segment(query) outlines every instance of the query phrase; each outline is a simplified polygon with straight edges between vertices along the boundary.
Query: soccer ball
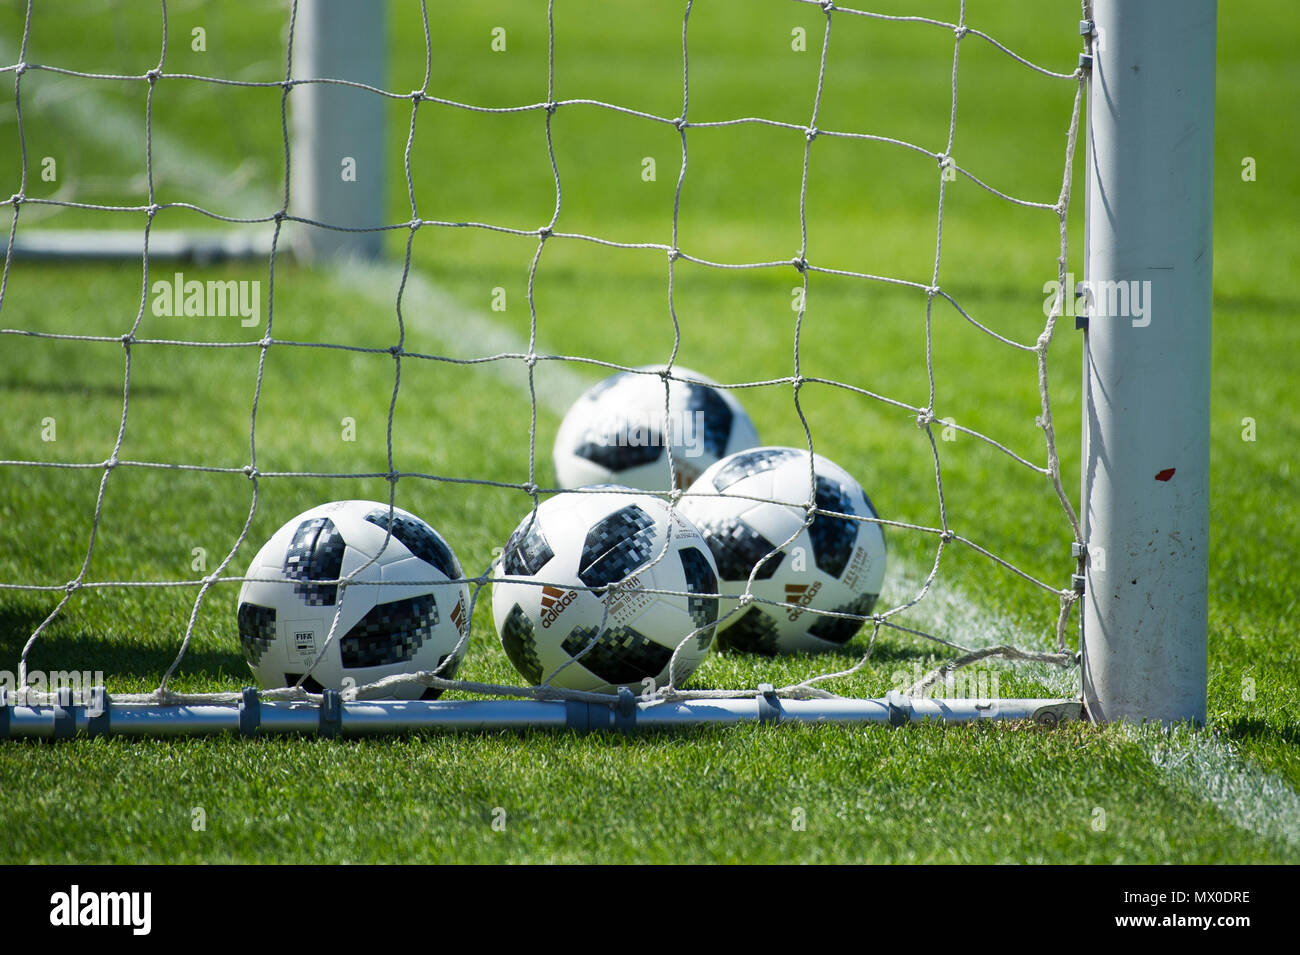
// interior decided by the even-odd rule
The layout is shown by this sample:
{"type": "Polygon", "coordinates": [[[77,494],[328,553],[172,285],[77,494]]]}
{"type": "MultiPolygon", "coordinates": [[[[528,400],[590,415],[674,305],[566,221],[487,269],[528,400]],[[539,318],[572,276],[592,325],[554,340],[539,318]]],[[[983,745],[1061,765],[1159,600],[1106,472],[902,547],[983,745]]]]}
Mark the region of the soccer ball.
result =
{"type": "MultiPolygon", "coordinates": [[[[426,670],[451,679],[464,653],[462,639],[468,632],[469,589],[466,584],[445,582],[465,576],[452,550],[432,527],[409,512],[377,502],[355,500],[328,503],[306,511],[282,526],[255,556],[246,576],[272,581],[247,580],[240,589],[237,624],[242,649],[261,687],[294,686],[322,648],[341,604],[334,641],[302,685],[311,692],[364,685],[390,675],[426,670]],[[362,567],[347,586],[316,582],[344,578],[362,567]],[[376,586],[378,581],[410,584],[376,586]]],[[[435,699],[442,691],[410,684],[391,691],[397,698],[435,699]]]]}
{"type": "MultiPolygon", "coordinates": [[[[689,486],[705,468],[726,455],[759,444],[755,428],[741,404],[729,391],[708,387],[715,381],[675,365],[669,384],[666,410],[664,380],[656,373],[620,372],[591,387],[573,404],[561,424],[552,453],[559,486],[566,488],[613,483],[646,490],[662,491],[689,486]],[[671,446],[674,466],[671,482],[666,461],[665,445],[671,446]]],[[[645,366],[641,372],[661,372],[665,366],[645,366]]]]}
{"type": "Polygon", "coordinates": [[[706,656],[713,640],[718,604],[717,595],[717,574],[712,555],[697,530],[659,498],[618,487],[623,493],[564,493],[548,499],[521,521],[504,550],[501,578],[493,583],[493,615],[506,654],[530,685],[549,680],[552,686],[609,693],[624,685],[638,692],[669,683],[670,662],[674,686],[683,683],[706,656]],[[604,594],[578,588],[599,588],[622,581],[623,585],[604,594]],[[675,591],[681,595],[648,592],[656,590],[675,591]]]}
{"type": "Polygon", "coordinates": [[[846,644],[860,628],[860,621],[808,613],[809,609],[866,616],[875,605],[886,569],[886,547],[881,525],[818,514],[809,527],[803,528],[815,471],[815,503],[818,508],[846,515],[878,516],[860,484],[842,468],[818,454],[811,469],[807,450],[769,447],[738,453],[710,467],[681,499],[679,508],[702,532],[716,561],[724,593],[742,593],[757,564],[752,595],[792,606],[782,607],[756,602],[728,616],[738,600],[721,598],[718,646],[768,655],[832,649],[846,644]]]}

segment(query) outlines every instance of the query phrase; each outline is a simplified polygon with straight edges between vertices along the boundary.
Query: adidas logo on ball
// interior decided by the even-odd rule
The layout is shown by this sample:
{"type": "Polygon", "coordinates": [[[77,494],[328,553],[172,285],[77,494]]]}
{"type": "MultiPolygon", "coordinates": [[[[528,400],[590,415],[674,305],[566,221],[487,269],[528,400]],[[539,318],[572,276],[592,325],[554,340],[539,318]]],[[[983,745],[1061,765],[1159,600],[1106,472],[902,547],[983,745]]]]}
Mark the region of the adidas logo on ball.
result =
{"type": "Polygon", "coordinates": [[[795,621],[805,611],[801,608],[807,607],[821,588],[821,582],[817,581],[809,585],[787,584],[785,588],[786,602],[799,605],[788,609],[788,620],[795,621]]]}
{"type": "Polygon", "coordinates": [[[547,584],[542,589],[542,628],[548,628],[577,596],[577,592],[573,590],[567,591],[547,584]]]}

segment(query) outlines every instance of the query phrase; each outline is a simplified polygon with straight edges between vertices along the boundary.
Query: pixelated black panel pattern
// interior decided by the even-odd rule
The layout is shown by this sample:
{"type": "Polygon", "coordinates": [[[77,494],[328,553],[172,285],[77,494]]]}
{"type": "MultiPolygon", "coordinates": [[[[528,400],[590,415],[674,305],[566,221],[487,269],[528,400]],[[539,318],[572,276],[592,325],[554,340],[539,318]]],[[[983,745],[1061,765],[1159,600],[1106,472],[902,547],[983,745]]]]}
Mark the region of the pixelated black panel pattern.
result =
{"type": "Polygon", "coordinates": [[[349,669],[389,665],[411,659],[424,641],[430,638],[440,618],[433,594],[423,594],[411,598],[375,605],[341,640],[339,644],[343,667],[349,669]]]}
{"type": "MultiPolygon", "coordinates": [[[[338,580],[341,576],[341,570],[346,544],[341,534],[330,518],[320,517],[302,522],[296,530],[286,556],[283,571],[288,578],[300,581],[323,580],[338,580]]],[[[337,585],[301,583],[294,586],[294,591],[308,606],[333,606],[336,600],[337,585]]]]}
{"type": "MultiPolygon", "coordinates": [[[[309,675],[303,680],[301,685],[304,690],[310,693],[319,694],[323,692],[325,688],[313,677],[309,675]]],[[[303,674],[287,672],[284,675],[284,685],[291,687],[297,685],[303,674]]]]}
{"type": "Polygon", "coordinates": [[[621,580],[648,561],[652,555],[654,519],[636,504],[630,504],[608,515],[590,529],[587,534],[580,560],[578,576],[587,587],[599,587],[621,580]]]}
{"type": "MultiPolygon", "coordinates": [[[[816,565],[823,571],[838,579],[846,568],[857,540],[859,523],[850,519],[817,514],[809,528],[816,565]]],[[[853,514],[854,510],[847,491],[840,483],[817,475],[816,480],[816,506],[822,510],[853,514]]]]}
{"type": "Polygon", "coordinates": [[[434,566],[449,579],[454,580],[463,576],[460,566],[449,547],[429,525],[418,518],[402,516],[381,508],[367,514],[365,520],[386,530],[390,528],[391,515],[391,535],[401,543],[415,556],[434,566]]]}
{"type": "Polygon", "coordinates": [[[511,662],[530,684],[535,685],[540,684],[542,677],[542,666],[537,652],[534,627],[533,623],[519,604],[515,604],[508,614],[501,628],[500,635],[503,646],[511,662]]]}
{"type": "Polygon", "coordinates": [[[574,452],[577,456],[590,461],[615,473],[654,462],[664,455],[664,444],[661,432],[657,429],[646,429],[644,434],[638,434],[636,444],[629,443],[629,436],[626,426],[619,427],[615,426],[603,429],[589,428],[574,452]]]}
{"type": "Polygon", "coordinates": [[[239,637],[244,654],[249,663],[256,666],[274,638],[276,631],[276,609],[245,602],[238,606],[237,615],[239,637]]]}
{"type": "MultiPolygon", "coordinates": [[[[713,555],[722,579],[731,582],[747,582],[750,573],[758,562],[775,549],[775,545],[743,520],[731,518],[713,522],[696,522],[697,527],[703,535],[713,555]]],[[[756,576],[757,581],[770,579],[784,560],[784,552],[778,552],[760,567],[756,576]]]]}
{"type": "MultiPolygon", "coordinates": [[[[638,684],[646,678],[655,678],[669,664],[673,650],[650,640],[634,629],[627,627],[608,628],[578,661],[580,665],[609,684],[638,684]]],[[[598,628],[591,627],[575,627],[563,641],[562,647],[572,657],[577,657],[592,640],[598,628]]]]}
{"type": "Polygon", "coordinates": [[[554,554],[541,531],[540,522],[535,513],[531,513],[516,529],[507,543],[504,555],[503,567],[506,573],[513,576],[531,576],[536,574],[553,558],[554,554]]]}
{"type": "Polygon", "coordinates": [[[702,413],[703,427],[703,443],[707,452],[716,458],[724,456],[731,433],[733,422],[733,411],[721,395],[713,388],[697,383],[688,383],[687,409],[692,415],[688,426],[694,428],[696,419],[694,416],[696,412],[702,413]]]}
{"type": "Polygon", "coordinates": [[[802,453],[794,449],[778,448],[741,452],[731,457],[726,464],[714,475],[713,482],[717,491],[725,491],[728,487],[745,478],[774,468],[802,453]]]}
{"type": "MultiPolygon", "coordinates": [[[[846,644],[859,630],[862,621],[826,616],[819,616],[814,624],[809,628],[808,633],[823,640],[840,645],[846,644]]],[[[878,598],[878,594],[864,594],[841,606],[833,608],[835,612],[863,616],[870,614],[878,598]]]]}
{"type": "Polygon", "coordinates": [[[721,630],[719,634],[719,641],[721,646],[741,651],[774,656],[778,651],[777,636],[777,623],[769,613],[759,606],[752,606],[745,613],[721,630]]]}
{"type": "Polygon", "coordinates": [[[678,551],[683,567],[688,593],[688,609],[696,628],[705,628],[696,635],[698,649],[705,650],[712,644],[718,612],[718,598],[714,596],[695,596],[699,594],[718,594],[717,578],[704,553],[699,548],[691,546],[678,551]]]}

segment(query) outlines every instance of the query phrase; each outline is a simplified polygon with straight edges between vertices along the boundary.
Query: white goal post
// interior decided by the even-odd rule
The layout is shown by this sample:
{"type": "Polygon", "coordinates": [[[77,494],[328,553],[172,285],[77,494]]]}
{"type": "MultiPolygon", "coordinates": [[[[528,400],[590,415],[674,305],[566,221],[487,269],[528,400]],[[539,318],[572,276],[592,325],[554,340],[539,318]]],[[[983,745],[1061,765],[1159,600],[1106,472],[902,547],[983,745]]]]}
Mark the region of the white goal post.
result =
{"type": "Polygon", "coordinates": [[[1080,555],[1085,588],[1081,608],[1083,684],[1087,712],[1096,721],[1121,719],[1204,723],[1207,705],[1210,355],[1216,14],[1216,0],[1094,0],[1091,25],[1092,55],[1087,130],[1086,274],[1094,313],[1085,331],[1083,494],[1086,550],[1080,555]],[[1124,289],[1144,295],[1150,310],[1139,319],[1109,307],[1124,289]]]}
{"type": "MultiPolygon", "coordinates": [[[[244,690],[235,701],[117,702],[99,688],[81,698],[64,689],[37,703],[0,691],[0,736],[162,735],[230,732],[360,734],[425,729],[466,730],[537,727],[623,730],[719,723],[782,721],[900,724],[924,720],[1034,719],[1045,724],[1078,718],[1204,724],[1206,713],[1208,618],[1208,468],[1216,0],[1094,0],[1084,3],[1082,70],[1087,79],[1084,279],[1077,323],[1084,335],[1082,480],[1079,537],[1074,544],[1082,693],[1074,699],[932,699],[895,692],[878,699],[781,696],[767,683],[747,693],[645,701],[623,691],[616,701],[578,692],[559,698],[394,702],[345,698],[336,691],[292,697],[244,690]]],[[[293,33],[294,76],[321,78],[294,88],[289,213],[296,221],[293,252],[306,262],[379,257],[386,226],[374,218],[386,206],[383,175],[365,175],[340,187],[339,164],[346,156],[362,170],[381,170],[395,158],[383,155],[383,110],[374,108],[374,93],[386,91],[387,5],[333,0],[297,0],[293,33]]],[[[139,258],[144,247],[139,234],[58,233],[18,228],[12,250],[23,255],[139,258]]],[[[151,256],[267,256],[266,244],[232,229],[224,236],[153,235],[151,256]]],[[[1062,628],[1073,604],[1068,598],[1062,604],[1062,628]]]]}

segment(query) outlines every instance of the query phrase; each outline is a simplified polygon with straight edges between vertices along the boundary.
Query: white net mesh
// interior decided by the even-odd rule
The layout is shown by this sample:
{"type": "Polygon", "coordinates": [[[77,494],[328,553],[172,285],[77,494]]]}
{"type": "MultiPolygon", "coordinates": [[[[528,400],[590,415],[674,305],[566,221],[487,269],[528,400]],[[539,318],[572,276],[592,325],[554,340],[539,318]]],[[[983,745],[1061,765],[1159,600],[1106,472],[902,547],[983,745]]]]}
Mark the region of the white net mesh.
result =
{"type": "MultiPolygon", "coordinates": [[[[499,492],[503,509],[522,512],[553,492],[538,461],[538,415],[565,403],[538,384],[538,367],[637,372],[639,367],[588,355],[550,353],[544,346],[547,316],[535,292],[546,249],[579,242],[614,249],[657,251],[667,259],[667,310],[673,333],[670,352],[644,356],[667,364],[665,399],[683,338],[677,307],[679,271],[685,262],[743,282],[746,273],[787,272],[796,284],[791,363],[786,373],[758,380],[722,382],[724,390],[786,389],[810,451],[823,449],[800,398],[810,386],[841,390],[857,400],[913,417],[929,446],[938,520],[930,524],[825,512],[816,507],[811,483],[807,521],[819,515],[880,523],[888,532],[921,535],[933,541],[933,560],[902,600],[860,618],[870,634],[861,658],[847,665],[814,661],[814,673],[777,689],[779,694],[803,698],[830,695],[818,684],[854,675],[867,664],[883,630],[923,637],[942,647],[949,658],[909,687],[923,694],[954,668],[996,656],[1069,667],[1075,661],[1068,642],[1068,623],[1079,593],[1016,566],[949,522],[940,432],[950,429],[994,448],[1058,501],[1061,553],[1081,537],[1079,520],[1063,485],[1048,377],[1048,356],[1064,306],[1060,295],[1033,340],[1017,341],[969,311],[943,283],[945,198],[952,184],[963,179],[1007,203],[1049,216],[1058,225],[1054,273],[1061,289],[1067,285],[1072,174],[1086,74],[1083,69],[1053,70],[1034,63],[967,21],[966,2],[959,3],[956,21],[858,10],[813,0],[794,1],[821,11],[824,28],[806,122],[794,123],[758,116],[727,118],[697,116],[692,105],[692,2],[681,15],[681,112],[662,116],[614,102],[560,96],[556,76],[555,2],[546,7],[545,99],[507,107],[487,107],[440,96],[429,80],[437,13],[420,4],[425,53],[424,85],[414,91],[383,89],[329,77],[296,75],[294,64],[296,4],[288,11],[281,80],[263,81],[169,71],[169,5],[162,4],[161,53],[147,71],[129,74],[86,72],[30,61],[29,40],[37,4],[29,4],[20,46],[0,72],[11,76],[23,177],[9,204],[12,210],[0,300],[0,325],[6,325],[4,305],[12,266],[26,227],[52,208],[96,213],[134,223],[144,217],[141,294],[135,320],[117,336],[2,327],[0,335],[122,348],[121,412],[115,440],[103,460],[0,459],[8,479],[39,484],[50,469],[98,474],[89,535],[79,569],[69,580],[4,580],[0,591],[49,596],[53,606],[30,632],[18,664],[18,685],[31,701],[50,698],[27,685],[28,655],[79,593],[171,587],[195,592],[187,620],[153,623],[181,637],[175,659],[152,692],[113,694],[121,702],[235,701],[237,693],[177,693],[169,685],[191,646],[197,620],[215,588],[235,588],[247,579],[237,572],[251,554],[249,538],[265,480],[377,478],[387,480],[390,504],[402,505],[399,487],[412,482],[476,484],[499,492]],[[371,230],[406,234],[388,345],[369,347],[338,341],[304,341],[275,335],[277,272],[286,227],[338,229],[291,213],[289,181],[293,161],[289,117],[293,89],[317,82],[364,88],[379,108],[411,104],[403,166],[410,219],[376,223],[371,230]],[[809,186],[816,149],[828,140],[868,141],[896,150],[899,163],[930,164],[937,194],[932,270],[925,281],[851,270],[820,262],[809,246],[809,186]],[[271,356],[282,350],[310,348],[391,357],[391,389],[386,426],[386,470],[364,472],[263,470],[259,463],[259,406],[271,356]],[[218,98],[233,89],[278,92],[282,158],[279,194],[268,207],[246,216],[160,196],[155,184],[155,112],[178,80],[204,84],[207,95],[218,98]],[[797,189],[800,243],[790,258],[770,261],[717,261],[697,255],[681,237],[684,189],[691,180],[690,144],[723,127],[772,127],[802,137],[799,181],[770,187],[797,189]],[[420,162],[416,118],[435,105],[468,114],[521,114],[545,127],[545,161],[555,185],[550,218],[528,229],[490,222],[425,219],[416,201],[420,162]],[[128,469],[150,469],[227,479],[246,475],[250,490],[246,520],[210,572],[179,579],[99,579],[91,572],[109,487],[128,469]],[[681,148],[667,242],[630,242],[566,228],[564,177],[552,133],[555,118],[576,107],[603,110],[675,130],[681,148]],[[219,223],[264,229],[269,235],[264,332],[259,339],[224,341],[146,337],[139,335],[159,269],[152,228],[160,212],[182,208],[219,223]],[[131,459],[123,454],[134,394],[133,359],[142,349],[252,349],[258,353],[245,465],[131,459]],[[31,195],[38,158],[30,152],[23,119],[39,109],[26,89],[37,74],[55,74],[92,84],[125,84],[143,91],[143,203],[118,205],[31,195]],[[470,375],[508,367],[524,380],[529,406],[527,473],[468,477],[406,469],[395,449],[404,368],[413,363],[441,363],[470,375]],[[1059,118],[1064,140],[1059,193],[1031,199],[997,187],[957,161],[959,61],[970,44],[980,44],[1024,69],[1073,90],[1073,107],[1059,118]],[[947,37],[951,43],[951,99],[946,140],[934,148],[874,130],[822,128],[823,94],[840,32],[905,27],[947,37]],[[459,229],[535,239],[527,274],[527,340],[503,332],[471,358],[408,349],[408,313],[447,305],[445,294],[424,279],[411,262],[416,236],[459,229]],[[915,293],[924,327],[926,400],[918,404],[843,381],[805,374],[801,348],[817,282],[833,277],[915,293]],[[936,405],[935,308],[941,301],[982,334],[1036,361],[1041,444],[1035,452],[1014,451],[1012,442],[953,421],[936,405]],[[913,625],[908,614],[930,596],[948,548],[964,548],[1040,591],[1054,619],[1055,646],[1049,649],[965,640],[962,633],[932,632],[913,625]]],[[[528,687],[449,679],[428,671],[346,693],[371,695],[394,682],[414,681],[449,690],[498,696],[600,700],[608,697],[548,686],[528,687]]],[[[684,689],[670,683],[652,692],[659,699],[753,695],[753,686],[684,689]]],[[[476,602],[495,575],[500,558],[468,579],[476,602]]],[[[223,200],[249,195],[225,179],[211,186],[223,200]]],[[[300,686],[265,692],[268,698],[315,698],[300,686]]],[[[755,597],[747,590],[735,612],[753,602],[792,606],[755,597]]],[[[360,569],[335,581],[346,587],[360,569]]],[[[676,504],[681,492],[663,495],[676,504]]]]}

